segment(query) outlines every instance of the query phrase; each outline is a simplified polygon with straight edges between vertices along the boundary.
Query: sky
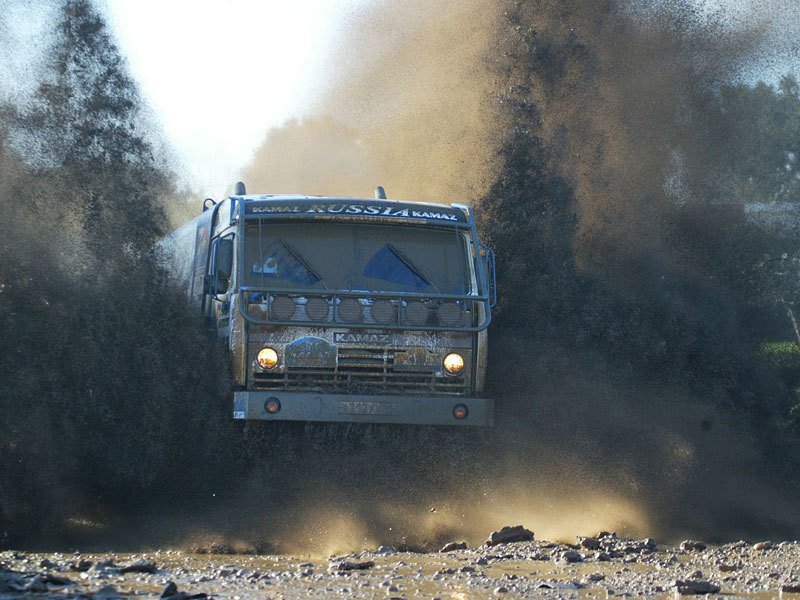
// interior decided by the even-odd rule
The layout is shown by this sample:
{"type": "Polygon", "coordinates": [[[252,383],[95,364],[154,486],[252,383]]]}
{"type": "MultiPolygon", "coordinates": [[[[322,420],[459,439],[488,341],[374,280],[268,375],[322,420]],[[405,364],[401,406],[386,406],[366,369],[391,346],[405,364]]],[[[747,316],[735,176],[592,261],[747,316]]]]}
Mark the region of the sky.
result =
{"type": "MultiPolygon", "coordinates": [[[[177,158],[182,185],[196,194],[218,198],[230,192],[241,171],[247,166],[269,129],[310,111],[316,95],[324,91],[331,52],[345,40],[342,34],[362,8],[379,0],[131,0],[98,0],[99,7],[105,10],[119,47],[177,158]]],[[[782,36],[764,35],[767,42],[747,79],[764,78],[774,83],[786,72],[786,56],[797,66],[800,53],[800,0],[695,0],[699,9],[708,16],[722,13],[732,26],[764,20],[766,29],[781,29],[782,36]]],[[[0,60],[0,95],[25,94],[27,82],[35,82],[35,78],[25,78],[27,62],[46,38],[46,3],[0,2],[0,9],[14,11],[3,20],[11,29],[0,30],[1,49],[15,49],[0,60]],[[20,52],[19,48],[34,49],[34,53],[20,52]]],[[[639,0],[647,7],[651,0],[639,0]]]]}
{"type": "Polygon", "coordinates": [[[105,0],[104,4],[119,45],[166,135],[182,161],[182,176],[195,192],[217,198],[231,191],[240,170],[247,165],[270,127],[279,125],[291,117],[301,117],[325,81],[325,59],[338,42],[339,35],[351,16],[369,0],[228,0],[224,2],[207,0],[105,0]]]}
{"type": "MultiPolygon", "coordinates": [[[[342,43],[342,31],[364,5],[378,0],[206,0],[98,0],[105,8],[121,49],[182,164],[179,170],[186,186],[205,196],[217,197],[230,193],[241,169],[246,167],[270,127],[278,126],[290,118],[303,116],[310,108],[315,95],[325,88],[327,60],[335,46],[342,43]]],[[[695,0],[698,10],[706,16],[723,16],[722,21],[733,27],[763,22],[765,29],[780,29],[783,35],[764,35],[769,43],[755,52],[753,71],[741,74],[746,81],[764,78],[775,83],[786,71],[785,56],[797,57],[800,32],[800,0],[695,0]]],[[[639,0],[646,7],[650,0],[639,0]]]]}

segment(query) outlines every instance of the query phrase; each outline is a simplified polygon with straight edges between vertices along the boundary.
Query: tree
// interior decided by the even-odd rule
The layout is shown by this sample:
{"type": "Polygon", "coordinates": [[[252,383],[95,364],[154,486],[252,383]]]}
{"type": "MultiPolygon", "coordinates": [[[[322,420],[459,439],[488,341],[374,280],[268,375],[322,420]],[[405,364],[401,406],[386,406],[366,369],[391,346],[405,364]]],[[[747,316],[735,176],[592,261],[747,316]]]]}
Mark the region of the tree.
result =
{"type": "Polygon", "coordinates": [[[97,256],[114,256],[121,252],[146,253],[157,235],[163,232],[165,219],[159,197],[172,190],[170,176],[157,159],[138,89],[127,70],[127,66],[107,29],[105,22],[89,0],[67,0],[62,3],[60,20],[49,66],[50,77],[39,86],[30,108],[21,115],[20,123],[22,132],[31,132],[28,159],[35,166],[54,168],[65,189],[60,200],[81,216],[84,239],[97,256]]]}
{"type": "Polygon", "coordinates": [[[0,539],[32,540],[43,531],[57,535],[66,517],[101,506],[105,514],[141,510],[144,503],[182,496],[186,487],[202,487],[217,467],[228,469],[233,444],[220,436],[230,427],[225,403],[219,397],[228,387],[226,364],[217,345],[204,331],[201,318],[190,310],[157,263],[150,249],[166,224],[161,209],[162,197],[172,189],[172,177],[159,161],[143,119],[143,104],[101,16],[87,0],[62,1],[48,73],[29,106],[0,107],[0,218],[10,226],[0,240],[0,366],[4,381],[0,394],[0,458],[0,539]]]}
{"type": "Polygon", "coordinates": [[[800,203],[800,89],[795,79],[787,74],[777,88],[761,83],[751,86],[743,84],[723,87],[710,102],[712,115],[710,137],[715,140],[715,146],[724,177],[736,185],[725,186],[728,191],[732,190],[737,197],[722,200],[744,202],[789,202],[800,203]]]}

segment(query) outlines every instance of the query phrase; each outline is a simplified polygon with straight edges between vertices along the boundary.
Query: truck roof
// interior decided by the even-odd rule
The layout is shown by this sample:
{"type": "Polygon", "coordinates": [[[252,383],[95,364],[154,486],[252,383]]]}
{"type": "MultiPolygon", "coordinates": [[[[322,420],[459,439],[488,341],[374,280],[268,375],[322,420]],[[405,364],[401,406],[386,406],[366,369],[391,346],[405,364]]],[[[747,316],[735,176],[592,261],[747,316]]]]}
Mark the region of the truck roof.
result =
{"type": "Polygon", "coordinates": [[[313,195],[305,194],[248,194],[240,195],[232,194],[231,197],[248,201],[260,201],[268,200],[272,201],[295,200],[304,200],[327,201],[341,202],[346,201],[365,201],[392,204],[397,203],[411,204],[435,207],[449,207],[454,206],[448,204],[399,199],[382,199],[347,196],[313,195]]]}

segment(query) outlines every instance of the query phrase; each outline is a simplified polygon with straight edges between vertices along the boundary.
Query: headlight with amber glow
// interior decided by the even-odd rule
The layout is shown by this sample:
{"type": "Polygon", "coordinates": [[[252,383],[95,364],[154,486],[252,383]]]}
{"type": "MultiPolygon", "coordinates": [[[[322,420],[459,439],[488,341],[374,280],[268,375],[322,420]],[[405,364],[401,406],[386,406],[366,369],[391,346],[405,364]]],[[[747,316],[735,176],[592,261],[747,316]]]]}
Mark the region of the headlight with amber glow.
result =
{"type": "Polygon", "coordinates": [[[454,353],[450,353],[444,358],[443,365],[446,372],[452,375],[456,375],[462,372],[464,368],[464,359],[460,354],[454,353]]]}
{"type": "Polygon", "coordinates": [[[274,368],[278,361],[278,357],[277,353],[273,348],[265,347],[258,352],[256,358],[258,364],[261,368],[266,370],[274,368]]]}

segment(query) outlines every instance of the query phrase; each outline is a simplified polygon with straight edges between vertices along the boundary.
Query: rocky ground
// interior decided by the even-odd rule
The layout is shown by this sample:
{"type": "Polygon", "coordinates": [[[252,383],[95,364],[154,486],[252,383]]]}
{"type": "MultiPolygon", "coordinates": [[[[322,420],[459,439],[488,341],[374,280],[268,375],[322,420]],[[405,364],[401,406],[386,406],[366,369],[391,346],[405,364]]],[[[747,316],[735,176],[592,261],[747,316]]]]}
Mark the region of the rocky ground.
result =
{"type": "Polygon", "coordinates": [[[143,554],[47,554],[7,551],[0,553],[0,600],[74,598],[101,600],[120,598],[159,598],[181,600],[196,598],[304,598],[308,597],[403,598],[461,598],[480,597],[595,598],[622,597],[668,598],[684,595],[733,598],[800,598],[800,542],[736,542],[714,547],[688,540],[677,546],[658,545],[653,539],[630,540],[605,532],[567,544],[533,540],[533,533],[519,526],[492,533],[483,545],[474,549],[455,542],[432,554],[400,552],[388,547],[347,555],[312,560],[287,556],[198,554],[176,551],[160,551],[143,554]]]}

